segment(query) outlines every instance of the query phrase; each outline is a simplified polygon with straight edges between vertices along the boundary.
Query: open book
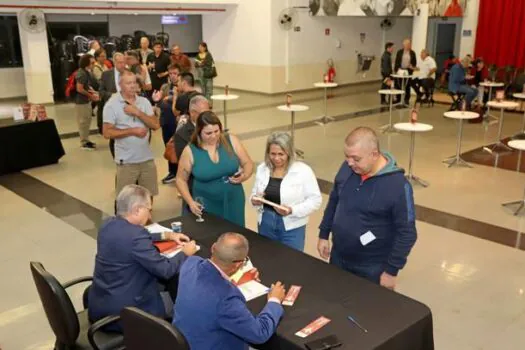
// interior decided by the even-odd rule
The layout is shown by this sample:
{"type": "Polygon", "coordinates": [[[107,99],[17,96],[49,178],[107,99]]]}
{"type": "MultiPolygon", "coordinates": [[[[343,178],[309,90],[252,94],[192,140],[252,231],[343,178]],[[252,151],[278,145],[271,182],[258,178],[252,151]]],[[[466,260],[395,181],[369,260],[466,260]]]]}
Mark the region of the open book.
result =
{"type": "MultiPolygon", "coordinates": [[[[155,242],[154,244],[161,254],[162,255],[168,258],[172,258],[177,254],[182,251],[183,244],[178,244],[174,241],[164,241],[160,242],[155,242]]],[[[156,233],[171,232],[172,230],[165,227],[157,223],[155,223],[145,227],[151,234],[156,233]]],[[[197,244],[197,252],[200,248],[197,244]]]]}
{"type": "Polygon", "coordinates": [[[239,289],[247,301],[255,299],[268,293],[269,288],[265,286],[256,280],[256,274],[257,274],[251,261],[249,261],[233,275],[231,276],[231,280],[239,289]]]}

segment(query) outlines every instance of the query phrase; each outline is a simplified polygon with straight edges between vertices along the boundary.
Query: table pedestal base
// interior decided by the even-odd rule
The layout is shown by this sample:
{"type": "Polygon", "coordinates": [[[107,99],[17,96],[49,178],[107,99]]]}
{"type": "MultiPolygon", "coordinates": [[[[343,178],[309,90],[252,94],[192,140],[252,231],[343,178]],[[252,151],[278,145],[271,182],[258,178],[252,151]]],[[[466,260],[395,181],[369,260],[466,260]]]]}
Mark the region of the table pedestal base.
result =
{"type": "Polygon", "coordinates": [[[503,153],[507,152],[512,151],[512,149],[500,141],[499,141],[490,147],[484,147],[485,152],[486,151],[490,150],[489,154],[490,153],[503,153]],[[499,149],[499,150],[496,149],[500,148],[499,149]]]}
{"type": "Polygon", "coordinates": [[[516,216],[525,208],[525,199],[523,200],[521,200],[502,204],[503,207],[512,207],[519,204],[519,207],[514,211],[513,215],[516,216]]]}
{"type": "Polygon", "coordinates": [[[328,116],[321,116],[315,123],[321,126],[323,126],[331,122],[335,121],[335,118],[328,116]]]}
{"type": "Polygon", "coordinates": [[[380,129],[382,133],[399,133],[391,124],[388,124],[381,126],[380,129]]]}
{"type": "Polygon", "coordinates": [[[426,188],[427,187],[429,186],[429,183],[426,181],[412,174],[408,174],[405,176],[407,180],[408,181],[413,185],[418,184],[426,188]]]}
{"type": "Polygon", "coordinates": [[[448,165],[449,168],[455,166],[461,167],[462,166],[470,168],[472,168],[474,167],[460,157],[459,156],[456,156],[443,160],[443,163],[449,164],[448,165]]]}

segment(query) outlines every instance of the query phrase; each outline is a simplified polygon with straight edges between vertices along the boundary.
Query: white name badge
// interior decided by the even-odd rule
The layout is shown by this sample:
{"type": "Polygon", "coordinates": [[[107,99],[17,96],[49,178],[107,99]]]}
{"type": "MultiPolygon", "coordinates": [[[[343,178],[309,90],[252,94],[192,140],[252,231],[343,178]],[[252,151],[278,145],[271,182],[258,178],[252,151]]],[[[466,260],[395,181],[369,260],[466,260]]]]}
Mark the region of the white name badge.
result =
{"type": "Polygon", "coordinates": [[[376,239],[376,236],[370,231],[369,231],[364,234],[360,236],[360,240],[362,245],[365,246],[372,242],[376,239]]]}

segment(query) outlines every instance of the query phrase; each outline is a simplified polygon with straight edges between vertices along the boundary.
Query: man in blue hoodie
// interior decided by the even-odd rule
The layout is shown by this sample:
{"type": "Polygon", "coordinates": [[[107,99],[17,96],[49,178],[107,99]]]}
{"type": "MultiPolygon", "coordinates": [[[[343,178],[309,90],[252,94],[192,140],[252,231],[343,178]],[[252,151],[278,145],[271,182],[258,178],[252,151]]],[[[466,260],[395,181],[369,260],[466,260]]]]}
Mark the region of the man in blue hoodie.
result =
{"type": "Polygon", "coordinates": [[[391,289],[395,289],[397,272],[404,267],[407,257],[417,238],[413,193],[410,183],[404,178],[404,170],[397,167],[395,160],[389,153],[381,153],[377,136],[372,129],[365,127],[358,127],[346,137],[344,151],[346,159],[337,173],[320,228],[318,244],[318,252],[323,259],[330,259],[330,263],[348,271],[391,289]],[[330,250],[329,234],[332,233],[333,246],[330,250]]]}

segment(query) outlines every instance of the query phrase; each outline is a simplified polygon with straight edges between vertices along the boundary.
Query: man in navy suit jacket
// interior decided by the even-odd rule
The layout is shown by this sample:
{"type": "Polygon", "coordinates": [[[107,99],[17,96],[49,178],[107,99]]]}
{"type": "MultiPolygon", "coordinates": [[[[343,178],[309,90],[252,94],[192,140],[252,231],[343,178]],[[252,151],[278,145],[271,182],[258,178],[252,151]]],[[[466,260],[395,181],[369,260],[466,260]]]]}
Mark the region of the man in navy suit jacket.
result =
{"type": "Polygon", "coordinates": [[[218,241],[212,246],[212,257],[208,260],[195,256],[188,258],[180,270],[179,285],[173,320],[173,324],[179,329],[186,338],[192,350],[241,350],[248,349],[248,343],[259,344],[268,341],[275,331],[284,311],[281,303],[285,295],[285,288],[279,281],[274,284],[268,295],[268,302],[262,311],[255,317],[246,306],[246,300],[237,287],[230,281],[230,277],[242,267],[247,261],[249,247],[247,239],[242,235],[235,233],[225,233],[219,237],[218,241]]]}
{"type": "MultiPolygon", "coordinates": [[[[152,236],[143,226],[151,219],[151,196],[148,190],[138,185],[127,185],[120,193],[117,198],[117,216],[109,219],[102,225],[97,238],[97,252],[93,277],[93,282],[89,292],[89,304],[88,311],[90,321],[94,322],[109,315],[118,315],[124,307],[133,306],[156,316],[164,318],[168,315],[158,284],[158,279],[169,280],[177,274],[187,255],[192,255],[197,251],[194,241],[185,244],[181,252],[170,259],[163,257],[153,245],[153,241],[164,239],[173,240],[179,243],[190,241],[186,235],[168,232],[152,236]]],[[[106,328],[110,330],[120,330],[119,324],[106,328]]]]}

